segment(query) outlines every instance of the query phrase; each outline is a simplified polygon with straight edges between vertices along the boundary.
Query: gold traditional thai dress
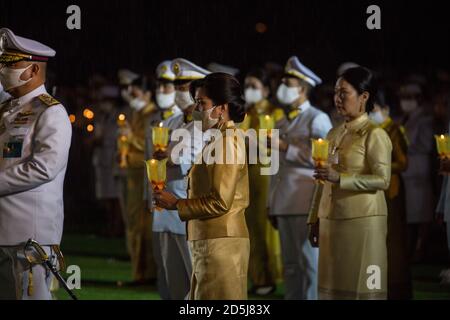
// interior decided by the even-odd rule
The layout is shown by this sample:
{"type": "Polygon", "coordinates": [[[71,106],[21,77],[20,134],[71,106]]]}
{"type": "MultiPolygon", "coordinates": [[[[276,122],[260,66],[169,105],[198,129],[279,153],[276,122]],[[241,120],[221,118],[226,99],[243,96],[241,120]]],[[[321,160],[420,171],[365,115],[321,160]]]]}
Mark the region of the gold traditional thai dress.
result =
{"type": "Polygon", "coordinates": [[[330,142],[330,157],[329,162],[340,174],[340,182],[336,184],[327,182],[316,188],[308,223],[315,223],[320,219],[319,250],[319,299],[385,299],[387,295],[387,250],[386,245],[387,223],[387,209],[384,191],[390,185],[392,143],[384,130],[372,124],[366,113],[351,122],[346,122],[330,131],[327,138],[330,142]]]}
{"type": "Polygon", "coordinates": [[[388,210],[388,232],[387,237],[388,259],[388,298],[395,300],[412,298],[412,293],[411,274],[409,265],[407,241],[407,230],[404,186],[401,174],[407,167],[407,140],[401,127],[389,117],[381,126],[388,134],[391,140],[393,146],[391,170],[391,182],[388,190],[385,192],[388,210]]]}
{"type": "MultiPolygon", "coordinates": [[[[249,176],[250,198],[250,204],[245,213],[250,239],[249,277],[253,286],[257,287],[274,285],[282,280],[282,273],[281,250],[278,231],[274,229],[268,219],[267,212],[270,176],[266,175],[261,175],[261,171],[262,164],[258,162],[257,164],[248,164],[249,176]]],[[[259,116],[269,115],[273,117],[275,125],[285,118],[283,110],[272,105],[268,100],[264,99],[250,107],[244,120],[239,127],[244,130],[253,129],[257,130],[260,129],[259,116]]],[[[263,147],[259,142],[258,146],[263,147]]]]}
{"type": "Polygon", "coordinates": [[[220,126],[222,139],[214,139],[203,148],[203,155],[213,155],[217,159],[213,164],[207,161],[209,156],[203,158],[200,164],[194,164],[188,174],[188,199],[178,200],[177,209],[181,220],[187,221],[187,236],[191,249],[193,264],[190,298],[195,300],[216,299],[238,300],[247,299],[247,277],[250,246],[244,212],[249,203],[248,169],[245,159],[245,143],[242,147],[234,137],[225,137],[227,128],[235,134],[236,130],[233,120],[220,126]],[[233,152],[236,161],[226,162],[225,156],[233,152]],[[217,163],[218,159],[222,159],[223,164],[217,163]]]}
{"type": "Polygon", "coordinates": [[[156,265],[153,257],[152,234],[151,228],[152,224],[152,217],[145,208],[145,205],[143,200],[144,186],[143,178],[145,177],[144,160],[145,130],[149,117],[156,109],[155,105],[151,103],[138,112],[133,112],[130,125],[132,133],[129,138],[129,149],[127,157],[127,191],[126,212],[127,214],[125,224],[126,224],[127,244],[131,260],[132,268],[133,280],[138,281],[148,281],[156,278],[156,265]]]}

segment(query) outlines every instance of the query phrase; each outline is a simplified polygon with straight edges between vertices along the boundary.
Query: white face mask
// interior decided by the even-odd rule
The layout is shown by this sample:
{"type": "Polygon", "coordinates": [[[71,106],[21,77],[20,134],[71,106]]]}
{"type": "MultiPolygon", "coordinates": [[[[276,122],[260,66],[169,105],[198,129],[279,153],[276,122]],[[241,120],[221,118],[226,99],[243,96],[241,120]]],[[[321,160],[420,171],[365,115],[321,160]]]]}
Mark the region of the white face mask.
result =
{"type": "Polygon", "coordinates": [[[202,117],[201,122],[202,120],[202,125],[203,131],[205,131],[211,128],[219,122],[219,118],[211,118],[211,114],[213,111],[217,106],[215,106],[207,110],[201,111],[200,112],[202,117]]]}
{"type": "Polygon", "coordinates": [[[175,91],[173,92],[168,94],[160,93],[156,93],[155,100],[156,98],[156,102],[159,108],[163,109],[167,109],[171,107],[175,104],[175,91]]]}
{"type": "Polygon", "coordinates": [[[24,68],[19,69],[15,69],[7,67],[3,67],[0,71],[0,81],[6,91],[12,89],[19,87],[29,82],[32,78],[31,76],[28,80],[21,80],[20,77],[24,71],[30,68],[33,64],[30,65],[24,68]]]}
{"type": "Polygon", "coordinates": [[[299,92],[298,87],[289,87],[282,83],[278,88],[277,93],[277,97],[278,99],[282,104],[289,105],[296,101],[300,96],[299,92]]]}
{"type": "Polygon", "coordinates": [[[418,105],[417,100],[413,99],[401,99],[400,102],[401,109],[406,113],[410,113],[418,108],[418,105]]]}
{"type": "Polygon", "coordinates": [[[373,122],[379,125],[383,123],[386,119],[386,118],[380,110],[376,111],[370,112],[369,117],[373,122]]]}
{"type": "Polygon", "coordinates": [[[194,101],[191,96],[189,92],[190,91],[179,91],[177,90],[175,94],[175,102],[177,106],[184,110],[186,109],[193,104],[194,104],[194,101]]]}
{"type": "Polygon", "coordinates": [[[259,89],[247,88],[244,93],[246,102],[250,104],[253,104],[258,102],[262,100],[263,99],[263,95],[262,90],[259,89]]]}
{"type": "Polygon", "coordinates": [[[135,98],[130,101],[130,107],[136,111],[139,111],[143,109],[147,104],[147,102],[139,98],[135,98]]]}

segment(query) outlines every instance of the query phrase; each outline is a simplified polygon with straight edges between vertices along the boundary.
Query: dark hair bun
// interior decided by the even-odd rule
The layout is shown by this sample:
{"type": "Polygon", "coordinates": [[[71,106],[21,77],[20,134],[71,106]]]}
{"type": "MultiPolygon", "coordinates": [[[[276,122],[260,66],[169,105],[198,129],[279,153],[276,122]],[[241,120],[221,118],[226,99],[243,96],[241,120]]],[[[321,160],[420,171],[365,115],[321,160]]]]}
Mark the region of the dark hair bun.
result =
{"type": "Polygon", "coordinates": [[[373,73],[370,69],[364,67],[358,66],[359,67],[350,68],[345,71],[340,77],[342,78],[352,85],[358,93],[358,94],[362,94],[364,92],[368,92],[369,96],[368,100],[366,104],[366,111],[371,111],[373,108],[377,93],[377,82],[373,73]]]}
{"type": "Polygon", "coordinates": [[[230,119],[238,123],[243,121],[245,116],[245,101],[243,98],[242,88],[238,80],[232,75],[225,73],[218,72],[209,74],[205,78],[193,81],[190,86],[190,93],[192,97],[195,97],[195,93],[197,89],[202,88],[204,89],[207,96],[213,101],[214,105],[219,105],[228,104],[230,119]]]}

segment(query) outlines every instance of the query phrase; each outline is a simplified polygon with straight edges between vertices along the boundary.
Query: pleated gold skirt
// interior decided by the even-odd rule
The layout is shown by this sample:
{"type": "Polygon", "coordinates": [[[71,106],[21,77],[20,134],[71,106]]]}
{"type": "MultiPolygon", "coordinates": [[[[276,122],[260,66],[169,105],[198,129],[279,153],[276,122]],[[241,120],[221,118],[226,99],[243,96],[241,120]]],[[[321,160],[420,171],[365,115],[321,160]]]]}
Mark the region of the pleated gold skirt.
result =
{"type": "Polygon", "coordinates": [[[387,216],[372,216],[352,219],[336,220],[320,219],[319,258],[319,299],[348,300],[360,299],[364,300],[375,299],[387,299],[387,250],[386,246],[387,216]]]}

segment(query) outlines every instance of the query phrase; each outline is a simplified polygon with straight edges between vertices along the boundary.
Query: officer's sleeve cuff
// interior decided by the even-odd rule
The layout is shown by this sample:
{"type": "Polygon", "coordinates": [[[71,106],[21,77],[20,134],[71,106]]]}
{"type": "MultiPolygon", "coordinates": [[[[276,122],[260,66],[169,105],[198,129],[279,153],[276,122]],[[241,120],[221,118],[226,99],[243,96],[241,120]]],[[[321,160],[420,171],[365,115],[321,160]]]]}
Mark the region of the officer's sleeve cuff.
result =
{"type": "Polygon", "coordinates": [[[340,176],[340,180],[339,184],[341,189],[346,190],[355,190],[354,182],[355,182],[353,175],[349,174],[341,173],[340,176]]]}

